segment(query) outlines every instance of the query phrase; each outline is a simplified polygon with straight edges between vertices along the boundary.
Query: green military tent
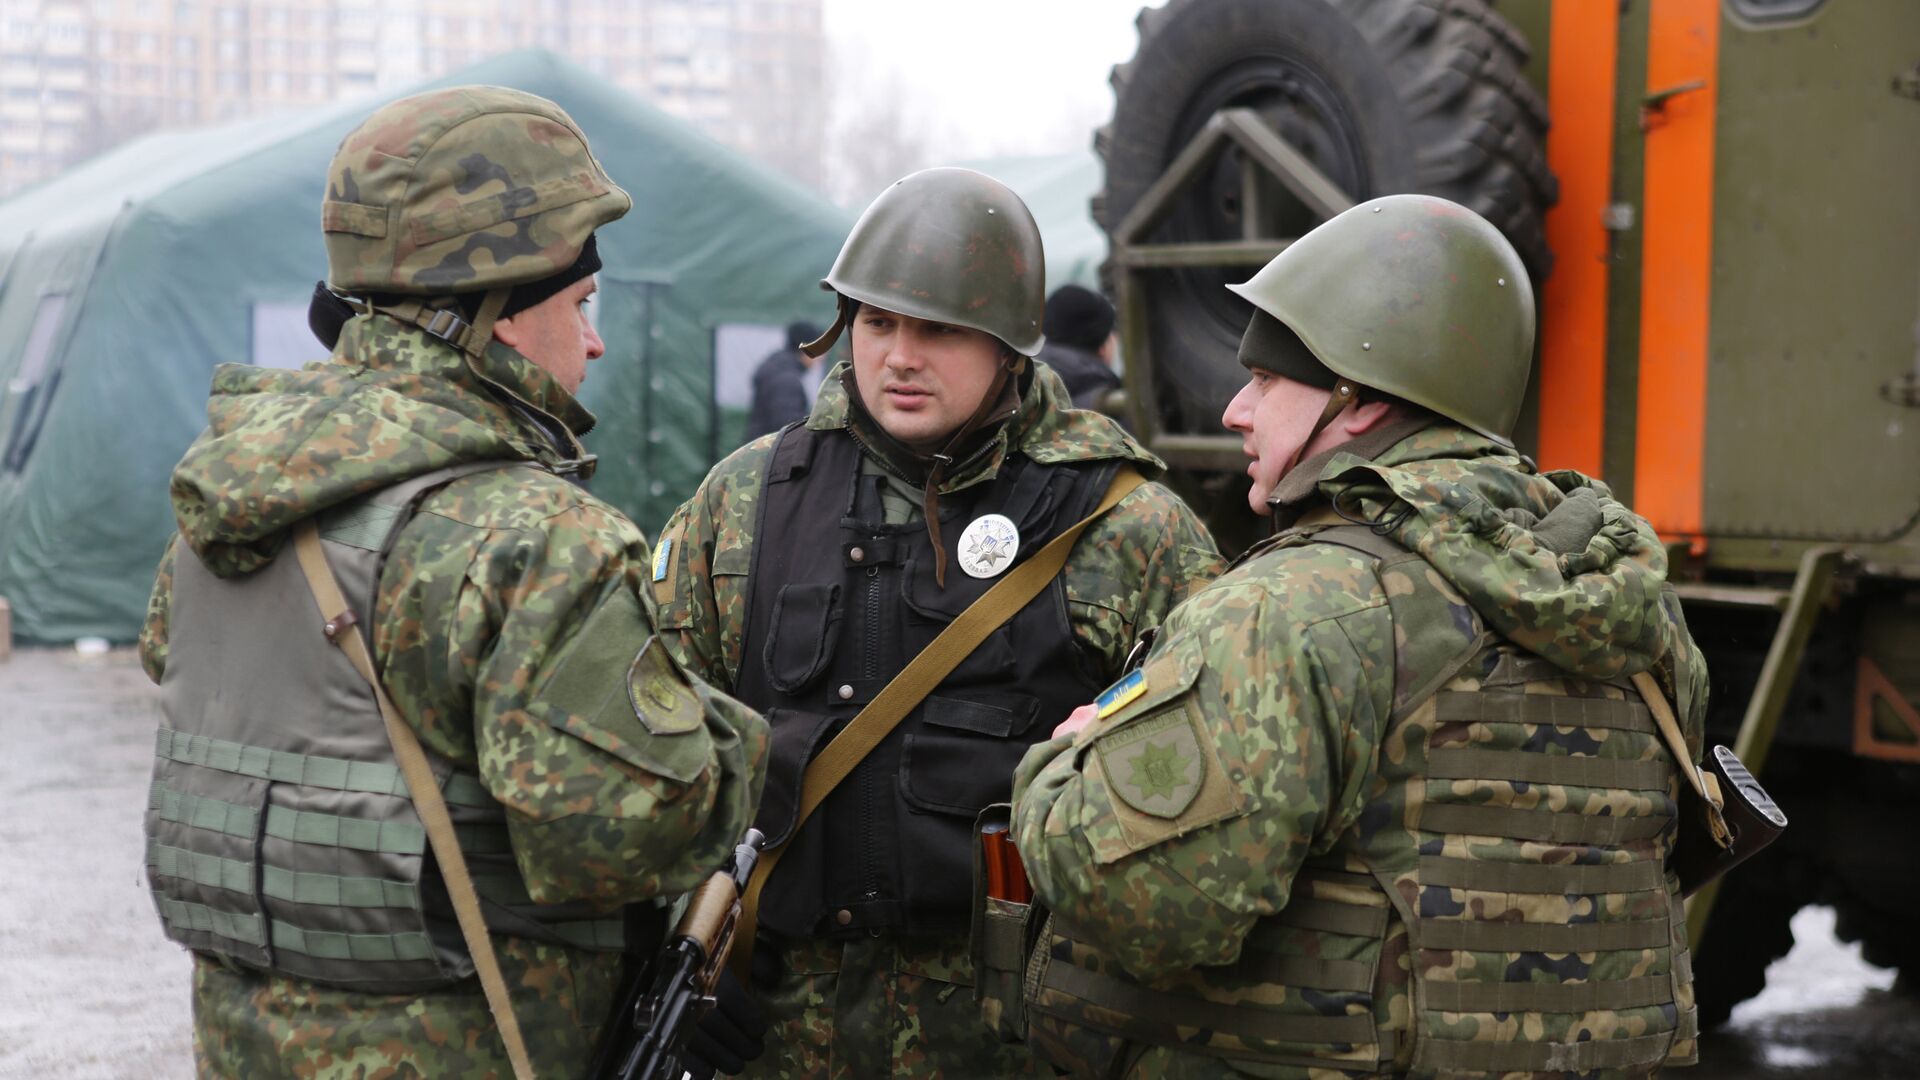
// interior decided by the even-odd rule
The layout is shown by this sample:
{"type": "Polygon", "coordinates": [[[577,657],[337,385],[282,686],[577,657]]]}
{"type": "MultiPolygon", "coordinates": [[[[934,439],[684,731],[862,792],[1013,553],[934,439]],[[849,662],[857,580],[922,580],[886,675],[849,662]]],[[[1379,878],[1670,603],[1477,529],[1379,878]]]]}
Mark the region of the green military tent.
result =
{"type": "MultiPolygon", "coordinates": [[[[211,368],[225,361],[295,367],[325,355],[305,327],[306,300],[325,267],[318,215],[327,160],[342,137],[380,103],[357,103],[215,129],[155,134],[103,155],[58,178],[0,201],[0,595],[12,603],[17,634],[51,643],[93,634],[124,642],[137,635],[157,558],[174,527],[166,494],[168,472],[203,424],[211,368]]],[[[581,397],[601,418],[587,445],[603,459],[592,487],[653,533],[713,462],[737,444],[754,364],[784,339],[781,327],[793,318],[831,318],[829,300],[816,288],[851,223],[847,214],[546,51],[500,56],[420,88],[481,82],[519,88],[556,100],[579,121],[611,175],[635,197],[634,211],[602,233],[601,297],[594,307],[609,354],[595,365],[581,397]]]]}

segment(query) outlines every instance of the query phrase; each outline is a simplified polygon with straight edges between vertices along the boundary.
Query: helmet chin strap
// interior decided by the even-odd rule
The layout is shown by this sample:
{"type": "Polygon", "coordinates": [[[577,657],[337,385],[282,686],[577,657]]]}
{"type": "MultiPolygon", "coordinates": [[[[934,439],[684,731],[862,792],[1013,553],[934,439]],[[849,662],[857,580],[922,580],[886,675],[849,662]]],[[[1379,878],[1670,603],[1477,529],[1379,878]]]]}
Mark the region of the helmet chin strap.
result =
{"type": "Polygon", "coordinates": [[[1283,478],[1297,467],[1314,441],[1346,408],[1358,399],[1359,386],[1343,377],[1336,382],[1320,415],[1305,438],[1292,454],[1283,470],[1279,473],[1279,478],[1283,478]]]}
{"type": "Polygon", "coordinates": [[[422,299],[410,298],[381,309],[401,321],[415,326],[451,345],[473,360],[484,356],[491,340],[493,327],[511,294],[511,287],[500,287],[486,292],[471,323],[456,308],[428,306],[422,299]]]}
{"type": "Polygon", "coordinates": [[[846,328],[850,320],[850,303],[845,295],[836,293],[836,318],[832,325],[815,340],[801,345],[799,350],[811,360],[817,360],[831,349],[846,328]]]}
{"type": "Polygon", "coordinates": [[[953,464],[953,456],[969,437],[989,421],[1005,392],[1008,383],[1024,372],[1028,357],[1010,352],[1008,356],[1000,365],[993,382],[970,417],[932,458],[933,463],[927,474],[923,490],[923,512],[933,550],[937,587],[943,589],[947,557],[941,537],[938,514],[938,487],[945,477],[946,469],[953,464]]]}

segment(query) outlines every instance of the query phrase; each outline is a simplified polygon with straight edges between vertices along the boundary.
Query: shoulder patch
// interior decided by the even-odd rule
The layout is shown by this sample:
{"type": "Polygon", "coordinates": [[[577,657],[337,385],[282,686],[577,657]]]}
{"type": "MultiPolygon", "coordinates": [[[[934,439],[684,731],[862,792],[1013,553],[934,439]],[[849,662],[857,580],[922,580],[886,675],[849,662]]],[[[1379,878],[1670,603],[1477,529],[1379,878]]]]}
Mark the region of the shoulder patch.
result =
{"type": "Polygon", "coordinates": [[[703,711],[694,693],[666,653],[657,635],[649,639],[635,658],[630,668],[628,681],[629,699],[634,713],[651,733],[657,735],[683,734],[699,729],[704,721],[703,711]]]}
{"type": "Polygon", "coordinates": [[[1095,743],[1104,774],[1115,793],[1130,807],[1158,818],[1175,819],[1192,804],[1200,789],[1206,770],[1198,740],[1184,709],[1176,709],[1112,733],[1095,743]]]}
{"type": "Polygon", "coordinates": [[[1096,863],[1107,864],[1188,833],[1246,813],[1247,800],[1223,768],[1212,735],[1190,701],[1180,700],[1095,740],[1086,769],[1089,781],[1108,790],[1110,813],[1084,826],[1096,863]]]}
{"type": "Polygon", "coordinates": [[[1097,719],[1105,719],[1147,692],[1148,682],[1144,669],[1134,669],[1096,698],[1097,719]]]}
{"type": "Polygon", "coordinates": [[[675,572],[676,563],[674,559],[680,538],[684,530],[684,524],[678,524],[660,537],[654,550],[650,576],[653,599],[657,605],[664,606],[672,604],[676,598],[675,591],[678,576],[675,572]]]}
{"type": "Polygon", "coordinates": [[[674,538],[670,536],[662,538],[655,552],[652,570],[652,580],[657,583],[665,581],[667,577],[670,564],[670,558],[674,542],[674,538]]]}
{"type": "Polygon", "coordinates": [[[1195,635],[1179,635],[1157,650],[1144,666],[1110,688],[1111,709],[1102,708],[1104,719],[1088,725],[1076,738],[1075,745],[1090,748],[1083,766],[1089,783],[1105,789],[1107,807],[1084,827],[1097,863],[1108,864],[1159,843],[1245,812],[1246,798],[1222,767],[1213,732],[1194,695],[1204,663],[1202,641],[1195,635]]]}

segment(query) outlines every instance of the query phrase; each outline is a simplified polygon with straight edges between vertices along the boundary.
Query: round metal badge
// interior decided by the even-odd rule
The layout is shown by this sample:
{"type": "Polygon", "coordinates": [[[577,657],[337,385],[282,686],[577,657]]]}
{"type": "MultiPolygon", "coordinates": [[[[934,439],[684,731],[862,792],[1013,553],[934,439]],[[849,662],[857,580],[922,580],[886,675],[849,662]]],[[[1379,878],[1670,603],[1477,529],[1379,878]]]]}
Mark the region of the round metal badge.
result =
{"type": "Polygon", "coordinates": [[[1010,566],[1019,550],[1020,540],[1018,530],[1012,521],[1003,515],[989,513],[972,521],[963,532],[959,541],[959,561],[963,570],[970,576],[983,579],[997,576],[1010,566]]]}

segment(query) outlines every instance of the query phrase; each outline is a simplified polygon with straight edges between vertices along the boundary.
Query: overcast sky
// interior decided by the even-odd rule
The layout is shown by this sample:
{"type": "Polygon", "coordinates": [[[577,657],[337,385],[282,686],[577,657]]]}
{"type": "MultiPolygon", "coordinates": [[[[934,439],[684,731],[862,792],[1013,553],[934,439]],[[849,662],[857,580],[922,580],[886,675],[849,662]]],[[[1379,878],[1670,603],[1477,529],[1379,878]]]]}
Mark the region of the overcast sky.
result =
{"type": "Polygon", "coordinates": [[[1142,5],[1138,0],[825,0],[824,19],[837,93],[885,93],[893,86],[910,112],[924,112],[929,136],[952,146],[951,159],[1073,150],[1089,147],[1092,129],[1109,116],[1112,98],[1106,82],[1109,68],[1131,56],[1136,41],[1132,18],[1142,5]]]}

